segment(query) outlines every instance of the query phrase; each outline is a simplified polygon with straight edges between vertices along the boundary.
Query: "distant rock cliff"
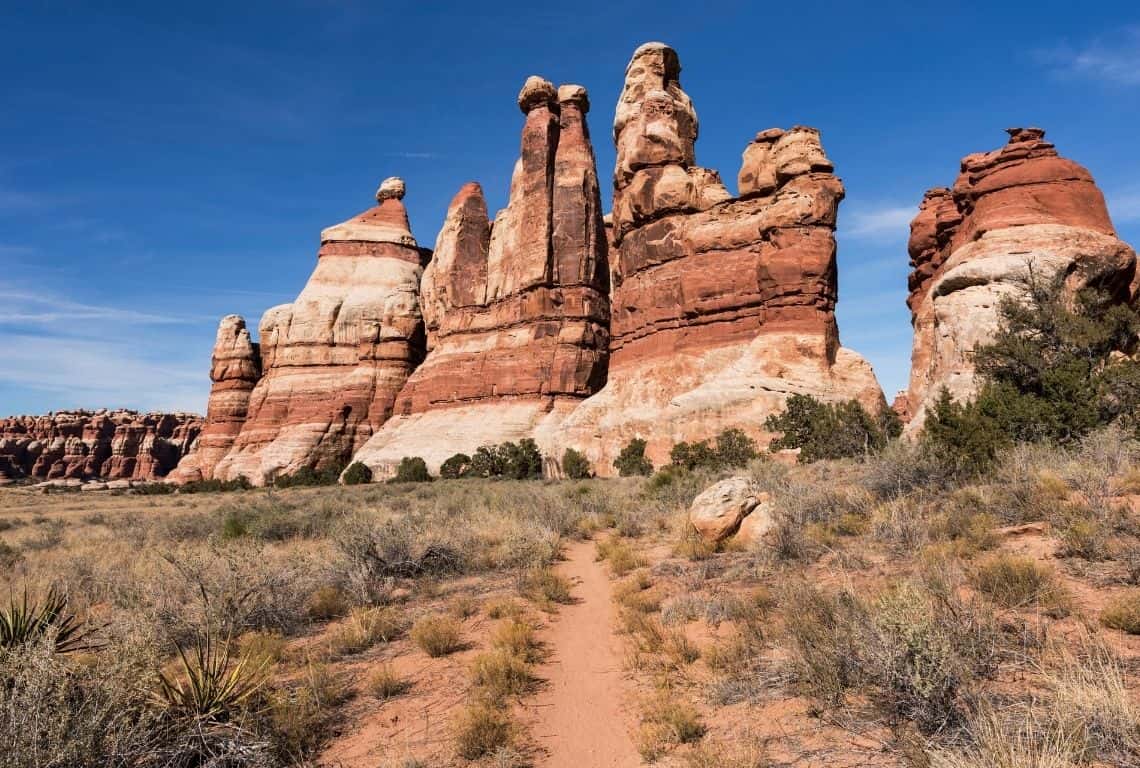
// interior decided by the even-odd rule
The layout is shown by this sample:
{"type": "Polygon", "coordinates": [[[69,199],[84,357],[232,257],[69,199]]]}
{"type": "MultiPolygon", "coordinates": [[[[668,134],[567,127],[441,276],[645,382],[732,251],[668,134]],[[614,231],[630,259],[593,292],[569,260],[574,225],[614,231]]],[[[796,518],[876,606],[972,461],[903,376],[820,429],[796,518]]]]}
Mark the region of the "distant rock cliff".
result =
{"type": "Polygon", "coordinates": [[[0,482],[22,479],[45,480],[67,479],[72,480],[151,480],[165,477],[190,450],[203,425],[202,416],[183,413],[140,413],[128,410],[100,411],[59,411],[39,416],[17,416],[0,419],[0,482]]]}

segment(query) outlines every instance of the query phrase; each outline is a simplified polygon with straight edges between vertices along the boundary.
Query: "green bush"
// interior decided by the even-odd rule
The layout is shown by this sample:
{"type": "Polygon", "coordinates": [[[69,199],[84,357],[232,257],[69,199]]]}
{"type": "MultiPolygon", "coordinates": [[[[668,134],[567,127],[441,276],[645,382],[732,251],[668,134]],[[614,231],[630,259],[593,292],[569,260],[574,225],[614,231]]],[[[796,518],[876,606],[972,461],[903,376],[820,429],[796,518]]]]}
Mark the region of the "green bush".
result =
{"type": "Polygon", "coordinates": [[[230,492],[250,490],[253,486],[245,476],[240,476],[232,480],[225,481],[216,478],[207,480],[190,481],[178,487],[179,493],[199,493],[230,492]]]}
{"type": "Polygon", "coordinates": [[[583,454],[572,448],[567,448],[563,454],[562,463],[563,470],[568,478],[573,479],[583,479],[591,477],[592,473],[590,463],[583,454]]]}
{"type": "Polygon", "coordinates": [[[901,433],[901,425],[896,414],[886,407],[878,418],[872,417],[856,399],[841,403],[825,403],[807,395],[795,394],[790,396],[782,413],[770,415],[764,424],[767,430],[783,433],[769,445],[771,450],[800,449],[799,460],[802,464],[824,459],[834,459],[865,455],[882,449],[890,439],[901,433]]]}
{"type": "Polygon", "coordinates": [[[517,443],[505,442],[495,446],[481,446],[471,458],[468,469],[459,476],[465,477],[501,478],[516,479],[536,479],[542,477],[542,457],[533,439],[526,438],[517,443]]]}
{"type": "Polygon", "coordinates": [[[1006,298],[999,307],[1001,325],[992,343],[975,349],[974,357],[982,385],[975,399],[965,403],[954,402],[944,389],[925,425],[924,440],[960,474],[976,475],[992,467],[999,453],[1012,444],[1043,441],[1071,444],[1096,428],[1119,421],[1135,429],[1135,411],[1140,402],[1140,363],[1114,353],[1128,347],[1140,327],[1140,315],[1105,291],[1086,290],[1071,300],[1066,298],[1061,278],[1050,281],[1039,280],[1030,266],[1028,295],[1022,300],[1006,298]]]}
{"type": "Polygon", "coordinates": [[[366,465],[358,461],[352,463],[345,471],[341,479],[345,485],[351,485],[366,484],[371,482],[373,477],[371,469],[366,465]]]}
{"type": "Polygon", "coordinates": [[[399,463],[396,474],[390,482],[432,482],[432,478],[429,472],[425,461],[420,457],[403,457],[399,463]]]}
{"type": "Polygon", "coordinates": [[[327,486],[337,484],[341,473],[345,467],[338,463],[325,466],[319,469],[311,467],[302,467],[291,475],[281,475],[273,479],[273,485],[278,488],[327,486]]]}
{"type": "Polygon", "coordinates": [[[440,468],[440,477],[446,479],[456,479],[465,477],[469,474],[472,461],[471,457],[466,454],[461,453],[457,453],[443,462],[440,468]]]}
{"type": "Polygon", "coordinates": [[[675,445],[670,454],[671,464],[691,470],[703,467],[714,469],[725,467],[742,467],[759,456],[755,442],[741,430],[732,428],[723,431],[717,436],[715,445],[711,445],[706,439],[692,443],[683,442],[675,445]]]}
{"type": "Polygon", "coordinates": [[[639,475],[647,476],[653,473],[653,465],[645,455],[646,441],[640,438],[633,438],[621,451],[614,462],[614,466],[622,477],[639,475]]]}

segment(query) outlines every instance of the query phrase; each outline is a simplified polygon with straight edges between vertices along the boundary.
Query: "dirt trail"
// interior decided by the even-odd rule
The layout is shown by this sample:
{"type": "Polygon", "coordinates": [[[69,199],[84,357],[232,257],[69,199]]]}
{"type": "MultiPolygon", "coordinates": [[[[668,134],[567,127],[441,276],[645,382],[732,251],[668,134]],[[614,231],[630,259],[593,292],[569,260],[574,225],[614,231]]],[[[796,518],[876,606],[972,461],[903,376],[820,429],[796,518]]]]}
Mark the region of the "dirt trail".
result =
{"type": "Polygon", "coordinates": [[[611,586],[601,562],[595,562],[595,548],[591,542],[575,542],[565,549],[566,559],[557,569],[576,584],[573,593],[577,602],[562,607],[544,637],[551,655],[541,674],[549,683],[527,708],[533,707],[534,719],[530,732],[546,753],[538,762],[544,768],[632,768],[642,764],[629,731],[628,696],[622,673],[620,642],[615,633],[611,586]]]}

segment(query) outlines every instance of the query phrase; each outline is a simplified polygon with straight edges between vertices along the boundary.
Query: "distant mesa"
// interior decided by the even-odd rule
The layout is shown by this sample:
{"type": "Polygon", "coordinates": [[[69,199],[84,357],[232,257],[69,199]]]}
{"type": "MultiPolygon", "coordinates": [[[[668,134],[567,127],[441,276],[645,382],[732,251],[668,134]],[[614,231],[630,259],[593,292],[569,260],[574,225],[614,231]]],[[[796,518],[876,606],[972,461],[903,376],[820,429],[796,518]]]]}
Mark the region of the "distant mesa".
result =
{"type": "Polygon", "coordinates": [[[16,416],[0,419],[0,484],[26,479],[41,481],[153,480],[165,477],[188,454],[203,425],[201,416],[185,413],[141,413],[129,410],[75,410],[36,416],[16,416]]]}

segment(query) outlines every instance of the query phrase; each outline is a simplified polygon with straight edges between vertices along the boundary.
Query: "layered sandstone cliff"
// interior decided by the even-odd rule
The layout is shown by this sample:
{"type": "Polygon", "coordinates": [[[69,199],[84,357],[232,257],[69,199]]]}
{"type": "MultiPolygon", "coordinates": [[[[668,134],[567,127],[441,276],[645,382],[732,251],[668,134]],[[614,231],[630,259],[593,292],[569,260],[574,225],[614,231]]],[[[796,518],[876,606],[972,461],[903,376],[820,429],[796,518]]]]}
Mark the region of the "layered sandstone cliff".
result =
{"type": "Polygon", "coordinates": [[[928,190],[912,223],[908,247],[911,263],[908,304],[914,329],[911,375],[906,399],[911,416],[908,431],[920,430],[927,410],[945,386],[956,399],[968,399],[977,389],[971,351],[992,337],[999,325],[999,307],[1003,298],[1024,295],[1031,271],[1040,280],[1062,275],[1068,292],[1094,285],[1116,294],[1121,301],[1135,301],[1136,254],[1116,236],[1102,195],[1086,168],[1060,156],[1038,128],[1013,128],[1004,148],[966,156],[953,187],[928,190]]]}
{"type": "Polygon", "coordinates": [[[176,413],[140,413],[128,410],[62,411],[40,416],[18,416],[0,419],[0,480],[52,480],[61,479],[152,480],[166,476],[188,451],[202,428],[202,418],[196,414],[176,413]]]}
{"type": "Polygon", "coordinates": [[[430,351],[423,363],[408,380],[396,401],[396,414],[355,456],[380,476],[388,475],[403,456],[421,456],[434,472],[445,459],[458,452],[472,453],[479,446],[530,437],[536,439],[549,457],[560,456],[558,426],[566,414],[605,383],[609,343],[608,257],[594,157],[585,118],[589,105],[585,88],[568,84],[556,90],[549,82],[532,76],[520,91],[518,103],[525,117],[519,159],[513,172],[508,205],[489,224],[482,189],[475,183],[466,184],[453,199],[422,282],[422,301],[430,351]]]}
{"type": "Polygon", "coordinates": [[[247,418],[251,394],[261,375],[260,347],[252,341],[244,319],[237,315],[227,315],[220,322],[213,351],[210,376],[212,384],[208,402],[205,423],[191,452],[170,476],[172,482],[182,482],[213,479],[216,467],[233,446],[247,418]]]}
{"type": "Polygon", "coordinates": [[[607,387],[580,406],[562,425],[562,443],[584,451],[600,474],[613,473],[612,460],[632,437],[647,439],[647,453],[656,464],[664,463],[674,442],[711,437],[728,427],[742,428],[766,443],[763,422],[795,392],[830,400],[856,398],[875,411],[886,405],[872,370],[860,356],[840,346],[834,312],[837,293],[835,222],[844,190],[821,146],[818,131],[800,126],[762,131],[745,150],[734,199],[716,172],[694,164],[699,121],[690,99],[681,88],[678,55],[665,44],[651,43],[638,48],[628,66],[613,125],[617,157],[614,179],[612,278],[611,353],[607,387]]]}
{"type": "MultiPolygon", "coordinates": [[[[405,192],[402,180],[387,179],[377,193],[377,206],[322,232],[316,268],[295,302],[267,310],[259,327],[261,374],[249,394],[246,416],[230,448],[214,465],[213,477],[232,480],[242,475],[257,485],[305,467],[322,468],[345,463],[391,415],[395,397],[424,354],[425,339],[418,295],[419,280],[430,252],[420,248],[412,236],[402,199],[405,192]]],[[[251,359],[244,358],[246,341],[238,335],[239,359],[223,361],[223,367],[236,362],[238,370],[217,371],[211,401],[211,440],[200,446],[208,455],[188,459],[187,475],[199,470],[204,476],[216,453],[231,434],[242,405],[243,395],[225,395],[216,385],[231,382],[238,393],[249,384],[251,359]]]]}

